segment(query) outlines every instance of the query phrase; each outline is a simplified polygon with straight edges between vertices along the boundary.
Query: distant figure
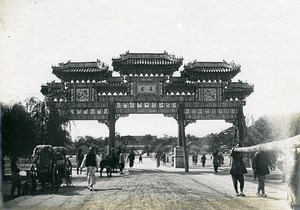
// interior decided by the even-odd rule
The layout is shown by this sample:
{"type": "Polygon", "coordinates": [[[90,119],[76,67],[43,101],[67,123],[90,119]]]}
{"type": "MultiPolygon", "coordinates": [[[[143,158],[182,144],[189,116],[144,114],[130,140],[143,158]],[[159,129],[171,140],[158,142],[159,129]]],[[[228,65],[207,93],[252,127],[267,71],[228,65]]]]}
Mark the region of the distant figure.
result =
{"type": "Polygon", "coordinates": [[[195,156],[193,152],[192,154],[192,162],[194,166],[195,164],[195,156]]]}
{"type": "Polygon", "coordinates": [[[257,151],[254,156],[252,165],[255,176],[258,178],[258,186],[257,195],[260,196],[267,197],[267,195],[265,193],[265,175],[270,174],[269,166],[271,170],[274,170],[275,168],[271,163],[271,162],[267,154],[263,151],[257,151]]]}
{"type": "Polygon", "coordinates": [[[224,158],[222,154],[219,154],[218,159],[219,163],[219,167],[220,166],[224,164],[224,158]]]}
{"type": "Polygon", "coordinates": [[[163,165],[166,165],[166,154],[164,152],[161,157],[161,159],[163,163],[163,165]]]}
{"type": "Polygon", "coordinates": [[[120,174],[124,174],[123,170],[125,166],[125,156],[122,150],[120,154],[119,153],[119,158],[120,170],[120,174]]]}
{"type": "Polygon", "coordinates": [[[130,153],[128,156],[129,163],[129,167],[133,167],[134,163],[135,155],[132,149],[130,153]]]}
{"type": "Polygon", "coordinates": [[[97,156],[95,152],[95,148],[94,147],[90,147],[88,154],[85,156],[83,160],[81,165],[81,169],[84,167],[88,168],[87,169],[87,178],[88,188],[91,192],[94,188],[93,187],[96,183],[96,178],[95,173],[97,169],[98,171],[98,163],[97,156]]]}
{"type": "Polygon", "coordinates": [[[158,149],[155,156],[155,157],[157,161],[157,167],[159,167],[160,166],[161,154],[158,149]]]}
{"type": "Polygon", "coordinates": [[[139,163],[142,163],[142,154],[140,154],[139,159],[139,163]]]}
{"type": "MultiPolygon", "coordinates": [[[[76,156],[77,168],[77,174],[79,174],[79,170],[81,165],[84,158],[84,156],[82,152],[82,150],[80,147],[76,156]]],[[[82,170],[80,170],[80,175],[82,172],[82,170]]]]}
{"type": "Polygon", "coordinates": [[[218,173],[219,161],[218,157],[219,157],[218,151],[219,150],[215,149],[212,155],[213,160],[214,172],[217,173],[218,173]]]}
{"type": "Polygon", "coordinates": [[[207,159],[204,153],[201,158],[202,167],[205,167],[206,159],[207,159]]]}
{"type": "Polygon", "coordinates": [[[194,154],[192,154],[192,159],[193,165],[197,165],[198,159],[198,155],[194,154]]]}
{"type": "Polygon", "coordinates": [[[21,194],[21,186],[20,173],[19,175],[20,171],[20,170],[17,165],[18,160],[16,156],[14,156],[11,161],[10,167],[11,169],[11,184],[12,182],[11,191],[11,195],[14,195],[14,192],[17,187],[18,192],[18,196],[22,195],[21,194]]]}
{"type": "Polygon", "coordinates": [[[245,165],[242,159],[243,159],[243,154],[239,152],[235,152],[234,149],[238,147],[242,147],[240,143],[233,147],[233,148],[231,152],[232,160],[232,165],[230,171],[234,187],[236,194],[236,196],[240,196],[244,197],[245,195],[243,191],[244,187],[244,174],[248,173],[247,172],[245,165]],[[238,181],[240,184],[240,193],[239,193],[237,185],[238,185],[238,181]]]}

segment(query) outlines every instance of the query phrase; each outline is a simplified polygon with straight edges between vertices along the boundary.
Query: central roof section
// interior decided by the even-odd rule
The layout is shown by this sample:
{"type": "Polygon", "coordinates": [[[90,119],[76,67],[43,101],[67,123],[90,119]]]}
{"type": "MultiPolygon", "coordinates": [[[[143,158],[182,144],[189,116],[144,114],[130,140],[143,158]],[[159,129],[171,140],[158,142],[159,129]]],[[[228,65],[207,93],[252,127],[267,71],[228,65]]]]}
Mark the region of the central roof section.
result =
{"type": "Polygon", "coordinates": [[[118,72],[122,75],[133,76],[161,76],[170,76],[176,71],[177,71],[182,64],[183,58],[177,58],[173,55],[168,54],[167,52],[161,53],[129,53],[128,50],[125,54],[121,54],[119,58],[113,58],[112,63],[114,70],[118,72]]]}

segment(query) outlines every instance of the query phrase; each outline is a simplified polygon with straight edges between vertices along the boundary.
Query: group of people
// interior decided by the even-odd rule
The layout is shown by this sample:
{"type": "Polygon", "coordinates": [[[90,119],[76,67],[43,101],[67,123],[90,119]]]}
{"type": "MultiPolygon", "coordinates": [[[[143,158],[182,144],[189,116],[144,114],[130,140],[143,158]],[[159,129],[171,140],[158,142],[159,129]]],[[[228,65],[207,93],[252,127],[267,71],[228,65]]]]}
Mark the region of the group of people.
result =
{"type": "MultiPolygon", "coordinates": [[[[258,184],[257,193],[256,193],[258,196],[267,197],[266,193],[265,192],[265,176],[270,173],[270,169],[274,171],[275,167],[271,162],[267,154],[263,151],[257,151],[254,155],[252,166],[254,175],[258,180],[258,184]]],[[[243,153],[234,151],[236,147],[241,147],[240,143],[233,147],[233,148],[231,152],[232,160],[232,165],[230,171],[231,176],[232,178],[233,184],[236,194],[236,196],[240,196],[244,197],[245,195],[243,191],[244,189],[244,176],[247,172],[247,170],[243,161],[243,153]],[[238,181],[240,186],[238,191],[238,181]]]]}
{"type": "MultiPolygon", "coordinates": [[[[77,170],[77,174],[82,173],[82,169],[86,167],[87,178],[87,182],[88,188],[90,191],[94,190],[94,187],[96,183],[96,178],[95,174],[98,169],[99,164],[100,160],[98,155],[97,155],[94,147],[90,147],[88,154],[84,156],[81,149],[79,149],[77,155],[76,154],[77,170]]],[[[118,156],[119,157],[115,157],[118,161],[118,162],[120,169],[120,174],[124,174],[125,162],[125,154],[121,150],[118,156]]],[[[129,162],[129,167],[133,167],[135,158],[135,155],[133,149],[129,154],[127,158],[129,162]]],[[[140,164],[142,161],[142,157],[140,154],[139,160],[140,164]]],[[[114,151],[112,151],[111,154],[116,155],[114,151]]]]}
{"type": "Polygon", "coordinates": [[[164,166],[165,164],[166,166],[167,158],[166,152],[165,154],[163,151],[163,153],[158,150],[157,149],[155,156],[156,161],[157,163],[157,167],[160,167],[160,163],[162,160],[164,166]]]}
{"type": "MultiPolygon", "coordinates": [[[[252,165],[254,176],[258,181],[257,196],[267,197],[265,190],[265,176],[270,173],[270,169],[274,171],[275,167],[272,163],[268,155],[263,151],[257,151],[254,155],[252,165]]],[[[95,172],[98,171],[99,160],[99,156],[97,155],[94,147],[90,147],[88,154],[84,156],[80,148],[76,156],[77,168],[77,174],[82,173],[82,168],[86,167],[88,189],[92,191],[96,183],[96,179],[95,172]]],[[[245,196],[244,191],[244,174],[248,173],[245,165],[243,159],[243,153],[235,151],[236,148],[243,146],[239,143],[234,147],[233,147],[230,154],[232,158],[232,162],[230,172],[236,196],[245,196]]],[[[13,156],[10,166],[12,174],[11,173],[12,184],[11,189],[11,193],[13,196],[16,188],[17,188],[19,196],[21,193],[21,183],[19,174],[20,170],[17,165],[17,158],[13,156]]],[[[220,164],[220,159],[221,161],[225,160],[221,158],[216,149],[212,155],[215,174],[216,173],[220,164]]],[[[123,170],[125,166],[125,154],[121,151],[118,158],[120,167],[120,174],[124,174],[123,170]]],[[[157,167],[161,166],[160,165],[160,161],[162,160],[164,165],[166,161],[166,154],[158,152],[157,150],[155,158],[157,159],[157,167]]],[[[128,156],[127,160],[129,161],[129,167],[133,167],[134,163],[135,155],[133,151],[131,151],[128,156]]],[[[204,153],[201,158],[202,166],[205,167],[206,157],[204,153]]],[[[142,163],[142,154],[139,157],[139,162],[142,163]]]]}

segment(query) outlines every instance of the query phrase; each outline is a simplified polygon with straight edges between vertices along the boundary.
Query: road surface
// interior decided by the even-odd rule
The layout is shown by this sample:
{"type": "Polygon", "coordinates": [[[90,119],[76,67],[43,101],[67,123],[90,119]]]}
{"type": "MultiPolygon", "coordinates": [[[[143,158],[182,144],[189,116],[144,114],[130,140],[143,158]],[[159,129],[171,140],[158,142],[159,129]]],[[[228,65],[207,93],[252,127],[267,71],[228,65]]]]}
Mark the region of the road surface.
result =
{"type": "Polygon", "coordinates": [[[286,200],[286,186],[278,180],[269,180],[266,184],[266,192],[269,196],[266,198],[256,196],[257,183],[249,175],[245,184],[245,191],[246,197],[236,197],[228,170],[228,168],[221,168],[218,174],[214,174],[212,167],[191,166],[190,172],[186,173],[183,169],[177,169],[173,168],[169,165],[156,168],[156,164],[154,159],[144,158],[142,165],[136,162],[133,168],[128,168],[128,163],[126,166],[125,174],[121,175],[117,173],[113,173],[113,177],[106,177],[100,178],[97,172],[97,183],[94,191],[89,191],[87,187],[85,174],[78,175],[73,170],[73,187],[62,186],[59,190],[58,194],[50,194],[50,189],[43,192],[39,191],[34,196],[28,195],[18,197],[3,204],[4,209],[43,209],[41,210],[54,209],[121,209],[193,209],[210,210],[215,209],[226,210],[241,209],[246,210],[250,209],[273,210],[278,210],[289,209],[286,200]]]}

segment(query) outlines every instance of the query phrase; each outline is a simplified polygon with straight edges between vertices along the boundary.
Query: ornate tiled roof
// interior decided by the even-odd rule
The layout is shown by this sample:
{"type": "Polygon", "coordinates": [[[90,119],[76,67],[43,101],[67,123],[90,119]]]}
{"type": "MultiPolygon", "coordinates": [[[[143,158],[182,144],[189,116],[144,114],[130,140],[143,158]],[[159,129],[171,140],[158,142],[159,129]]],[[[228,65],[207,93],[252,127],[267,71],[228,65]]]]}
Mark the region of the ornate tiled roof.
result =
{"type": "Polygon", "coordinates": [[[53,71],[53,75],[54,74],[59,78],[65,81],[69,81],[73,80],[74,81],[78,80],[80,81],[84,80],[85,81],[89,80],[91,81],[93,80],[98,81],[106,79],[109,74],[108,67],[104,63],[99,60],[96,61],[98,62],[73,62],[69,61],[66,63],[59,63],[59,66],[54,66],[52,67],[53,71]]]}
{"type": "Polygon", "coordinates": [[[213,80],[220,81],[228,81],[230,80],[236,75],[240,72],[240,65],[237,65],[233,62],[229,63],[225,61],[221,62],[200,62],[194,61],[184,66],[184,70],[181,72],[182,76],[187,77],[189,80],[194,81],[199,81],[197,80],[204,81],[215,81],[213,80]]]}
{"type": "Polygon", "coordinates": [[[165,89],[168,94],[177,94],[175,93],[184,94],[194,94],[196,89],[196,85],[191,83],[186,83],[186,79],[181,77],[170,77],[170,82],[166,84],[165,89]]]}
{"type": "Polygon", "coordinates": [[[125,54],[121,54],[119,58],[112,58],[113,63],[112,64],[115,71],[119,71],[123,75],[141,75],[139,74],[146,75],[156,74],[161,75],[172,75],[175,70],[176,72],[182,64],[183,58],[177,58],[173,55],[168,54],[167,52],[161,53],[132,53],[126,52],[125,54]]]}
{"type": "Polygon", "coordinates": [[[237,82],[230,82],[226,88],[225,86],[224,93],[225,99],[229,100],[230,99],[234,99],[238,98],[239,99],[243,99],[250,95],[254,90],[254,85],[249,84],[247,83],[241,82],[243,81],[239,81],[237,82]]]}
{"type": "Polygon", "coordinates": [[[173,55],[171,55],[166,52],[162,53],[129,53],[129,51],[128,50],[125,54],[121,54],[119,58],[113,58],[113,65],[119,64],[132,65],[178,65],[182,65],[182,58],[177,58],[173,55]]]}
{"type": "Polygon", "coordinates": [[[67,95],[67,91],[66,93],[63,83],[57,83],[53,81],[54,82],[48,83],[46,84],[48,85],[42,85],[41,92],[41,93],[49,98],[56,99],[56,100],[65,99],[67,95]]]}

